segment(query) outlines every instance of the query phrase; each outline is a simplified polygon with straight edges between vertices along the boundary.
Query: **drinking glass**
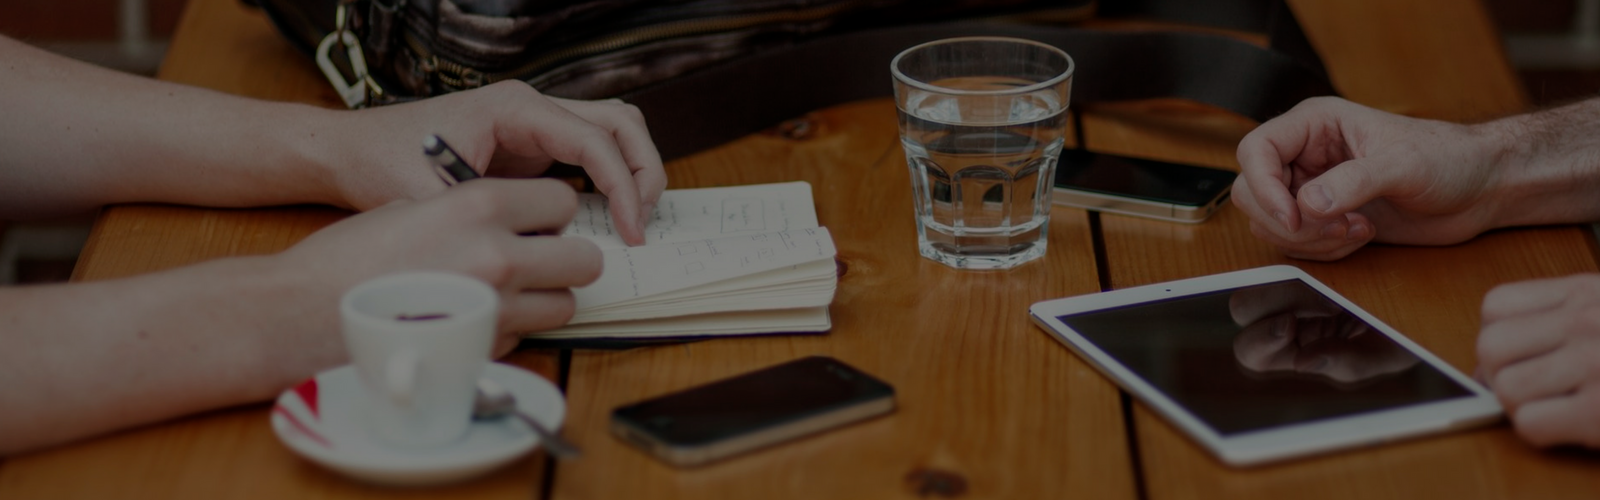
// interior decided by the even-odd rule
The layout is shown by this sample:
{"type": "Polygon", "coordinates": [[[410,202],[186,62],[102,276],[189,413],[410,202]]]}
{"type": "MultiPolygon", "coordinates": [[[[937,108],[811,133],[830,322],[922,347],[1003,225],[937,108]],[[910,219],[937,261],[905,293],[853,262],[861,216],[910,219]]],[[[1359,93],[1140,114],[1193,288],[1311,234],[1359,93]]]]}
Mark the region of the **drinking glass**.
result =
{"type": "Polygon", "coordinates": [[[1052,186],[1057,159],[1062,150],[1074,63],[1061,49],[1035,41],[998,37],[966,37],[929,42],[904,50],[891,62],[900,131],[913,186],[919,251],[922,256],[952,267],[966,269],[1008,269],[1045,255],[1052,186]]]}

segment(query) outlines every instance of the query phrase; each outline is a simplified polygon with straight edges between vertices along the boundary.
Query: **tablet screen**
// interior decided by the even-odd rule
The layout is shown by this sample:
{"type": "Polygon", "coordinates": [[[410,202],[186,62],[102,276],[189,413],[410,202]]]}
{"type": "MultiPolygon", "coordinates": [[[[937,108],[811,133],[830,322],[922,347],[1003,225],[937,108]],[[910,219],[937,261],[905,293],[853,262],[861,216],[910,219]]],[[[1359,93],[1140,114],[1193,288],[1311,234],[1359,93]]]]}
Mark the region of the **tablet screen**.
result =
{"type": "Polygon", "coordinates": [[[1063,322],[1223,436],[1433,401],[1472,396],[1470,391],[1300,280],[1288,280],[1057,317],[1063,322]]]}

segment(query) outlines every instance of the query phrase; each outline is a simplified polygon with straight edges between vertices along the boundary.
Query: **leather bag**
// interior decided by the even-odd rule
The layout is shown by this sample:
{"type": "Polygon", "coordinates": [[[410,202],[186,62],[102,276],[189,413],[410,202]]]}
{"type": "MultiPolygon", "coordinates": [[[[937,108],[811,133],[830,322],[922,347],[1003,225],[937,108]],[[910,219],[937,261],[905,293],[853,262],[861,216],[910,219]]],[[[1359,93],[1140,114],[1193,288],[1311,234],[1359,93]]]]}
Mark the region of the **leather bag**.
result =
{"type": "Polygon", "coordinates": [[[1281,0],[638,0],[255,0],[287,38],[313,57],[350,108],[381,105],[471,88],[506,79],[522,80],[549,95],[582,99],[620,98],[642,108],[665,159],[683,156],[831,104],[891,95],[887,64],[900,50],[926,41],[957,36],[1012,36],[1042,41],[1065,49],[1076,61],[1073,103],[1176,97],[1207,103],[1259,120],[1270,118],[1310,96],[1334,94],[1319,61],[1281,0]],[[1268,34],[1268,47],[1205,32],[1101,30],[1073,26],[1097,15],[1163,19],[1268,34]]]}

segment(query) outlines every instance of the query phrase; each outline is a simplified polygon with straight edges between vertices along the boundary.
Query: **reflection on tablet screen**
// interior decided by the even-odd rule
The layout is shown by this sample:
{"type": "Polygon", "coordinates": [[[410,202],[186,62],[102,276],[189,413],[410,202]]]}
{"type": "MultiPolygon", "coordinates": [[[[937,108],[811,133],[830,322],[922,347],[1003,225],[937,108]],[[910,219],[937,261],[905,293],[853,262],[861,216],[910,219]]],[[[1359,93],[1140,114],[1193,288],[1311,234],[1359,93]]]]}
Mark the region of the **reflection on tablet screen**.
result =
{"type": "Polygon", "coordinates": [[[1062,316],[1058,319],[1223,435],[1472,395],[1467,390],[1302,281],[1288,280],[1112,309],[1062,316]]]}

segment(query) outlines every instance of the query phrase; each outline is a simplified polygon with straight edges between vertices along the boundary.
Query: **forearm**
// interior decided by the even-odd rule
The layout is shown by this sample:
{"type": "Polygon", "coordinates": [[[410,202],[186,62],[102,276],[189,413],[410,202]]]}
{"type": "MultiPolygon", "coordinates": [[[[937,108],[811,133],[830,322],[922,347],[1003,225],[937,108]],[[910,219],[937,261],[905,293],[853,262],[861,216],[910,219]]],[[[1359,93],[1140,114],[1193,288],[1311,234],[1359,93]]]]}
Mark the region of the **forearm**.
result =
{"type": "Polygon", "coordinates": [[[226,259],[140,277],[92,283],[0,289],[0,386],[8,388],[0,393],[0,456],[210,409],[268,399],[293,382],[344,360],[335,307],[338,297],[317,297],[304,282],[308,277],[278,270],[275,256],[226,259]]]}
{"type": "Polygon", "coordinates": [[[88,210],[107,203],[149,201],[216,206],[253,206],[292,203],[342,203],[325,172],[339,161],[328,130],[336,130],[343,114],[308,106],[265,102],[123,74],[73,61],[0,37],[0,111],[0,203],[0,218],[22,219],[88,210]]]}
{"type": "Polygon", "coordinates": [[[1553,109],[1512,117],[1471,127],[1490,145],[1489,154],[1498,166],[1493,198],[1499,202],[1493,227],[1500,227],[1600,221],[1600,98],[1553,109]]]}

